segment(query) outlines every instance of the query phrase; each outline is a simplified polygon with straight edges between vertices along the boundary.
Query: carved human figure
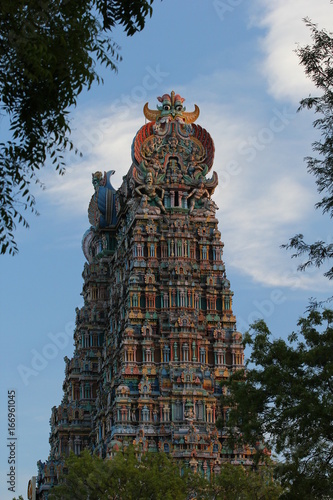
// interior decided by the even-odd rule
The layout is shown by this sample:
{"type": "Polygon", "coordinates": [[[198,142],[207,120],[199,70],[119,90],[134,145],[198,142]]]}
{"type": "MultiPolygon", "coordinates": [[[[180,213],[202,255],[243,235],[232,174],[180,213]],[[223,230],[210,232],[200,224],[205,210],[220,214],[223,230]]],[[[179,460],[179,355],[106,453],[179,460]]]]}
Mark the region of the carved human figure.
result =
{"type": "Polygon", "coordinates": [[[144,186],[140,186],[135,189],[136,192],[142,197],[147,194],[149,202],[155,202],[160,208],[162,212],[166,212],[165,208],[163,204],[162,200],[164,196],[164,189],[159,187],[156,189],[153,183],[153,176],[152,172],[149,171],[146,175],[145,181],[145,185],[144,186]],[[161,192],[161,197],[159,197],[157,193],[157,189],[161,192]]]}
{"type": "Polygon", "coordinates": [[[141,199],[139,208],[138,208],[137,212],[140,213],[147,213],[149,212],[148,201],[148,196],[145,194],[143,194],[141,199]]]}
{"type": "Polygon", "coordinates": [[[92,174],[92,183],[94,187],[95,191],[98,190],[98,189],[101,184],[103,180],[103,176],[102,172],[98,171],[92,174]]]}
{"type": "Polygon", "coordinates": [[[156,174],[161,170],[163,170],[163,165],[160,165],[158,161],[155,159],[153,158],[148,161],[150,162],[146,162],[146,163],[148,167],[156,172],[156,174]]]}
{"type": "Polygon", "coordinates": [[[172,151],[172,152],[176,151],[178,143],[178,139],[173,135],[169,138],[168,143],[168,149],[172,151]]]}
{"type": "Polygon", "coordinates": [[[196,174],[197,174],[203,171],[203,166],[200,165],[196,159],[194,154],[192,154],[189,159],[188,165],[187,172],[190,176],[194,178],[196,174]]]}
{"type": "Polygon", "coordinates": [[[211,213],[215,213],[215,212],[218,208],[218,207],[214,201],[212,199],[208,198],[207,198],[204,203],[204,207],[207,211],[211,213]]]}
{"type": "Polygon", "coordinates": [[[203,180],[201,179],[199,182],[198,187],[193,189],[189,195],[188,194],[188,199],[192,198],[190,201],[189,213],[193,213],[192,212],[195,206],[196,201],[200,200],[205,196],[209,197],[210,196],[208,191],[205,187],[203,180]]]}

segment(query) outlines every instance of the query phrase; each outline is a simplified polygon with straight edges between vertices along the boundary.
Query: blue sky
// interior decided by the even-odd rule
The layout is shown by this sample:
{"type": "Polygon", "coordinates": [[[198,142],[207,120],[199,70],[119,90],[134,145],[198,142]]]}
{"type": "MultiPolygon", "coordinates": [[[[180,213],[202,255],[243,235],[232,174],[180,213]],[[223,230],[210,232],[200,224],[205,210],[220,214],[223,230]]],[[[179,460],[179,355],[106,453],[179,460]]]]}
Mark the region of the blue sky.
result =
{"type": "MultiPolygon", "coordinates": [[[[82,305],[81,289],[84,258],[81,249],[81,237],[88,227],[87,208],[92,193],[91,172],[114,169],[113,184],[117,189],[131,164],[130,150],[133,137],[144,122],[142,109],[145,102],[155,109],[157,96],[174,90],[185,98],[188,112],[198,105],[201,112],[197,122],[209,131],[216,145],[214,169],[219,175],[219,185],[213,198],[219,207],[219,225],[225,245],[224,260],[234,294],[234,308],[238,321],[238,329],[244,332],[250,322],[263,316],[275,336],[285,337],[296,328],[297,319],[306,309],[309,297],[323,298],[332,294],[332,287],[320,271],[312,270],[305,274],[296,272],[297,264],[280,246],[296,233],[303,232],[308,241],[319,239],[330,242],[329,220],[313,208],[318,198],[313,177],[307,174],[303,158],[311,153],[311,143],[318,137],[312,126],[313,116],[308,112],[296,113],[299,100],[313,91],[311,84],[305,77],[294,52],[297,42],[303,44],[309,41],[309,34],[301,19],[307,16],[332,32],[332,6],[328,0],[275,0],[182,0],[154,0],[154,13],[143,32],[127,39],[118,28],[113,37],[121,47],[122,61],[117,75],[103,71],[105,83],[82,95],[72,115],[73,140],[83,153],[83,158],[69,156],[66,176],[60,177],[47,168],[41,175],[47,190],[36,192],[40,217],[29,217],[30,230],[19,228],[17,235],[20,251],[16,257],[1,257],[1,371],[0,498],[11,499],[6,484],[8,450],[6,446],[7,390],[15,389],[17,396],[17,495],[26,495],[27,480],[36,473],[36,462],[47,458],[51,407],[61,402],[64,373],[64,355],[71,356],[73,351],[72,335],[76,308],[82,305]]],[[[0,135],[7,135],[4,119],[0,124],[0,135]]]]}

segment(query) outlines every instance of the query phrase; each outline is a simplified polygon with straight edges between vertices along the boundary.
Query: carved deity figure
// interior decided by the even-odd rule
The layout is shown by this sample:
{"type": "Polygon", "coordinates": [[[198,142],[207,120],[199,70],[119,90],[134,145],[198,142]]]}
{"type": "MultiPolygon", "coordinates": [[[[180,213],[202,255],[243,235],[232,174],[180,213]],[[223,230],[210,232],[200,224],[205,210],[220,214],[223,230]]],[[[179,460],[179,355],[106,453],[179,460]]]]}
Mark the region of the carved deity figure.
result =
{"type": "Polygon", "coordinates": [[[148,161],[150,162],[146,162],[148,167],[151,171],[155,171],[156,175],[161,170],[163,170],[163,165],[160,165],[156,159],[154,158],[153,158],[148,161]]]}
{"type": "Polygon", "coordinates": [[[103,177],[103,175],[102,172],[98,171],[92,174],[92,183],[94,187],[95,191],[98,190],[99,186],[102,184],[104,175],[103,177]]]}
{"type": "Polygon", "coordinates": [[[158,207],[160,207],[161,211],[165,213],[166,211],[162,200],[164,196],[164,189],[159,187],[155,188],[153,181],[153,176],[152,172],[148,171],[146,175],[145,181],[145,185],[135,188],[135,191],[142,197],[147,194],[149,202],[155,202],[158,207]],[[160,198],[157,193],[157,189],[162,193],[160,198]]]}
{"type": "Polygon", "coordinates": [[[145,194],[143,194],[141,199],[139,208],[137,209],[137,213],[145,213],[145,214],[149,212],[148,201],[148,196],[145,194]]]}
{"type": "Polygon", "coordinates": [[[188,196],[188,200],[189,198],[193,198],[190,201],[189,213],[193,213],[192,212],[195,206],[195,203],[200,200],[207,195],[208,199],[210,196],[208,191],[205,187],[204,181],[200,180],[197,188],[194,188],[188,196]]]}

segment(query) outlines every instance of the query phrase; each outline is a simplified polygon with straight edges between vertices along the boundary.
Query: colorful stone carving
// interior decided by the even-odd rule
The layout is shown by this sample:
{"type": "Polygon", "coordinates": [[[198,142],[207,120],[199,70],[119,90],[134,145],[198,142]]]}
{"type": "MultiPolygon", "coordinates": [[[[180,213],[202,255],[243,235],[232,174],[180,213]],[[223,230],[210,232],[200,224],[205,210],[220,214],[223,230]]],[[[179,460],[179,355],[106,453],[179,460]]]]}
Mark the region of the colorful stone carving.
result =
{"type": "MultiPolygon", "coordinates": [[[[224,432],[216,429],[217,418],[226,419],[227,409],[220,407],[221,382],[237,369],[243,367],[244,357],[241,334],[236,330],[236,320],[232,310],[232,295],[223,260],[223,246],[216,216],[217,205],[211,199],[218,182],[215,171],[210,178],[214,155],[214,144],[208,132],[194,123],[199,115],[199,109],[189,113],[185,111],[183,98],[173,92],[160,97],[157,111],[152,111],[145,104],[144,113],[149,122],[138,131],[132,145],[132,165],[117,192],[110,184],[110,172],[93,174],[94,193],[89,208],[90,230],[84,235],[83,248],[88,262],[83,271],[83,290],[84,306],[77,310],[73,359],[67,359],[63,402],[52,410],[50,443],[51,451],[47,464],[58,464],[71,449],[77,454],[86,446],[102,457],[111,457],[125,444],[134,443],[142,450],[164,451],[183,461],[197,471],[208,476],[219,471],[219,464],[225,460],[246,463],[251,456],[251,450],[234,451],[226,448],[224,432]]],[[[40,465],[38,479],[38,498],[46,498],[50,482],[44,465],[40,465]]]]}

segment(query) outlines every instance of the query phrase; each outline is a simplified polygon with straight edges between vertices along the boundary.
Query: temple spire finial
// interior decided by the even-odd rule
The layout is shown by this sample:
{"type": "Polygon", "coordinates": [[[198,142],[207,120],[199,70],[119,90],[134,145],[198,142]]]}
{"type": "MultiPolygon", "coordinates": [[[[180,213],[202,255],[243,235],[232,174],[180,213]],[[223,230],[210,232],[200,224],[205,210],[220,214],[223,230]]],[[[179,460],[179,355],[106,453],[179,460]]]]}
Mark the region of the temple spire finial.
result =
{"type": "Polygon", "coordinates": [[[157,122],[163,119],[165,120],[168,119],[170,120],[175,119],[184,123],[185,124],[190,124],[194,123],[197,119],[199,115],[200,111],[196,104],[194,111],[190,112],[186,112],[186,108],[182,105],[186,98],[181,97],[180,94],[176,94],[174,90],[172,90],[170,96],[169,94],[165,94],[160,97],[156,97],[161,104],[161,106],[157,106],[157,111],[149,109],[148,102],[145,104],[143,109],[144,115],[149,121],[157,122]]]}

